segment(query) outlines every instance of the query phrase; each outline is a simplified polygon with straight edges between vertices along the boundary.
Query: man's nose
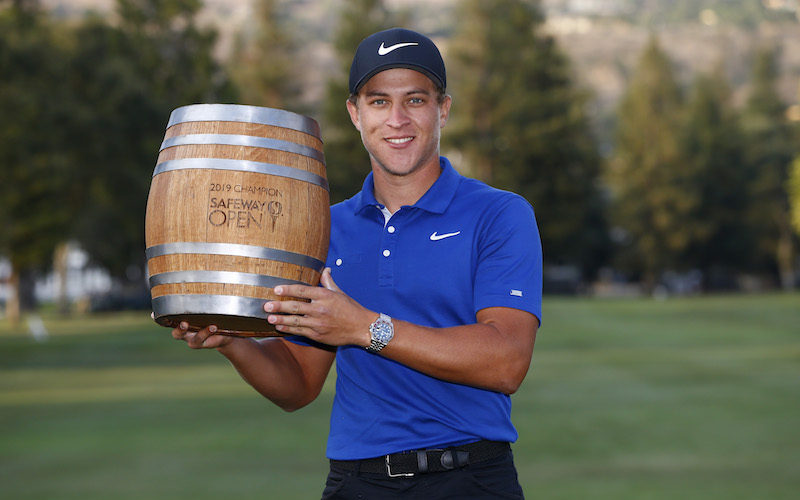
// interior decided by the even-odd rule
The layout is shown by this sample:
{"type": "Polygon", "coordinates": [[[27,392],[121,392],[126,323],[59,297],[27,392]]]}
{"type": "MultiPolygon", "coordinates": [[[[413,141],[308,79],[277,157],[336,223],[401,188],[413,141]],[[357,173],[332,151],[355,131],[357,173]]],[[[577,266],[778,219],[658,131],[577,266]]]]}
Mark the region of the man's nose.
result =
{"type": "Polygon", "coordinates": [[[390,109],[390,115],[387,121],[387,125],[396,128],[402,127],[402,126],[407,124],[410,120],[405,107],[399,104],[393,104],[390,109]]]}

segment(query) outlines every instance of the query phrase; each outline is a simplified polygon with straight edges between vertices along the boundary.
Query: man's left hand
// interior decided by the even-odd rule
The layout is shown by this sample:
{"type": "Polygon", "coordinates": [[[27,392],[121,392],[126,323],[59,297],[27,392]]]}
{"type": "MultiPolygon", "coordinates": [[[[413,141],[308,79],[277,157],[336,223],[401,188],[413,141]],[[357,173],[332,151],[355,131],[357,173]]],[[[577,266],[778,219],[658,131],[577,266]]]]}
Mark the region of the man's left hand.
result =
{"type": "Polygon", "coordinates": [[[300,285],[279,285],[273,290],[276,295],[309,300],[310,302],[299,300],[270,301],[265,304],[264,309],[268,314],[267,321],[275,326],[277,331],[284,334],[297,334],[327,345],[359,345],[365,348],[370,342],[369,326],[378,315],[363,307],[339,289],[333,280],[330,268],[325,268],[320,281],[323,287],[300,285]]]}

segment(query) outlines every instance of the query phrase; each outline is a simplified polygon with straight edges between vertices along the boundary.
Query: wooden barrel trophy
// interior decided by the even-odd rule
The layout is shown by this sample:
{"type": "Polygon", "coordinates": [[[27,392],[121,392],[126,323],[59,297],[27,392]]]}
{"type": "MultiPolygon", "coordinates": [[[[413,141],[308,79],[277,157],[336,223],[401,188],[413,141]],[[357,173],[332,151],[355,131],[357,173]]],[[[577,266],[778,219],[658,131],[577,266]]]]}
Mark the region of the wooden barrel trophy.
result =
{"type": "Polygon", "coordinates": [[[177,108],[172,112],[154,171],[147,204],[145,236],[148,272],[154,318],[160,325],[173,327],[186,320],[193,331],[215,323],[221,333],[248,336],[273,336],[279,334],[266,321],[263,305],[267,300],[279,300],[272,289],[280,284],[318,285],[327,254],[330,228],[329,194],[319,126],[313,119],[283,110],[251,106],[219,104],[199,104],[177,108]]]}

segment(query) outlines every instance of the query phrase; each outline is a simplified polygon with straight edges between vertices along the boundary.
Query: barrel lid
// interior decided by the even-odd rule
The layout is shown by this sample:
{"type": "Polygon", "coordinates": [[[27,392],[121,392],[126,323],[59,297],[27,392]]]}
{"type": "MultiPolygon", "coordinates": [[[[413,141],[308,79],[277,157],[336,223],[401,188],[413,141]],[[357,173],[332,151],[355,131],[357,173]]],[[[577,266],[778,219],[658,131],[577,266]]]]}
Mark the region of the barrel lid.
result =
{"type": "Polygon", "coordinates": [[[321,134],[319,125],[315,120],[309,117],[285,110],[255,106],[232,104],[194,104],[177,108],[172,111],[167,128],[179,123],[201,121],[226,121],[252,123],[281,127],[296,130],[320,138],[321,134]]]}

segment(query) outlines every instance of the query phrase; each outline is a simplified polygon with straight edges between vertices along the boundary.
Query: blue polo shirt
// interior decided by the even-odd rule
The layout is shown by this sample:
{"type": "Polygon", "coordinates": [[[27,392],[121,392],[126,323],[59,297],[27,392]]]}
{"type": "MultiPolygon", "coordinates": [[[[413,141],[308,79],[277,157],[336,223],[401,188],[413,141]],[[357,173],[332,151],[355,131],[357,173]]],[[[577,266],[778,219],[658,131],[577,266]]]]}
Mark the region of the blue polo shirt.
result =
{"type": "MultiPolygon", "coordinates": [[[[331,237],[327,261],[337,286],[366,308],[412,323],[435,328],[476,323],[476,313],[483,308],[499,306],[525,310],[541,318],[542,253],[533,208],[524,198],[459,175],[445,157],[440,158],[441,176],[414,206],[403,206],[387,221],[374,195],[373,176],[369,173],[359,194],[331,208],[331,237]]],[[[331,417],[327,457],[342,460],[368,458],[406,450],[461,444],[483,439],[514,442],[518,435],[510,419],[511,403],[508,395],[439,380],[356,346],[338,347],[336,358],[337,377],[336,392],[331,417]]]]}

